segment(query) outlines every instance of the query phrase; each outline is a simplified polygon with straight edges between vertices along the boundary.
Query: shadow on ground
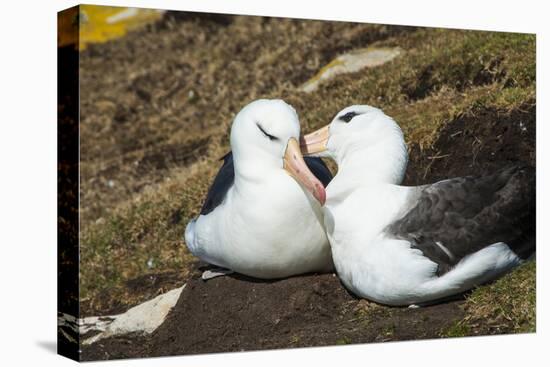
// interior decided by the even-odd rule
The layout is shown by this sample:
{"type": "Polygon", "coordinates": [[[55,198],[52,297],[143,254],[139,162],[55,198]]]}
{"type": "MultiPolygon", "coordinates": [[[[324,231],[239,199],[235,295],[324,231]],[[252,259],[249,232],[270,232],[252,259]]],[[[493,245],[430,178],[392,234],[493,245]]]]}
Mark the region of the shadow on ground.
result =
{"type": "Polygon", "coordinates": [[[57,343],[54,341],[37,341],[36,344],[42,348],[50,353],[57,354],[57,343]]]}

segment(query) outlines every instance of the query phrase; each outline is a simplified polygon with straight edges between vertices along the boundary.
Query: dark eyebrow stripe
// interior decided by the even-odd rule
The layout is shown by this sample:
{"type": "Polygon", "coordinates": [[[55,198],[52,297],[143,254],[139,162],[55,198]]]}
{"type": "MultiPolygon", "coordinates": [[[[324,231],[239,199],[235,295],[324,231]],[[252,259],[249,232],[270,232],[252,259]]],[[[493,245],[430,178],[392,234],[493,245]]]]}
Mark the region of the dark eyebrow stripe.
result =
{"type": "Polygon", "coordinates": [[[271,140],[278,140],[278,138],[266,132],[258,122],[256,124],[260,131],[271,140]]]}
{"type": "Polygon", "coordinates": [[[338,119],[342,121],[347,122],[351,121],[352,118],[361,114],[354,111],[352,111],[338,117],[338,119]]]}

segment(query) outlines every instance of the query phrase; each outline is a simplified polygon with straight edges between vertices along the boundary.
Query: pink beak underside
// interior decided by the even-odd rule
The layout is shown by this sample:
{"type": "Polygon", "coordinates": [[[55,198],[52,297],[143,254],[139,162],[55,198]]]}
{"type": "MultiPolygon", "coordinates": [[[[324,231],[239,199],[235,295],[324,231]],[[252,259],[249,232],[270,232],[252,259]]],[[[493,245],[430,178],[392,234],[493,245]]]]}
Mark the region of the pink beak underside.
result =
{"type": "Polygon", "coordinates": [[[289,174],[318,200],[321,205],[324,205],[326,200],[326,193],[323,185],[314,175],[309,169],[304,160],[298,142],[292,137],[288,142],[284,157],[284,168],[289,174]]]}

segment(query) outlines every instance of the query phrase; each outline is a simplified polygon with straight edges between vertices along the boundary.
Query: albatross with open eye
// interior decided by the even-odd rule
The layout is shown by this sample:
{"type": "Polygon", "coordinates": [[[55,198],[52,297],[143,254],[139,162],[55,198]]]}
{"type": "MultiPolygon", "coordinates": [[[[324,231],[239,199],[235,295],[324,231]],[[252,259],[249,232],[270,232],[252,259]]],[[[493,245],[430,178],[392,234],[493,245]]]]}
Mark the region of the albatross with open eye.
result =
{"type": "Polygon", "coordinates": [[[224,157],[224,162],[209,191],[199,216],[187,225],[185,239],[187,246],[194,255],[209,263],[247,275],[260,278],[280,278],[303,273],[330,271],[333,267],[330,249],[324,228],[321,208],[325,201],[325,187],[332,178],[329,170],[319,158],[303,158],[298,141],[300,132],[298,116],[293,108],[281,100],[257,100],[244,107],[237,115],[232,124],[230,140],[232,151],[224,157]]]}
{"type": "Polygon", "coordinates": [[[508,167],[491,174],[479,177],[459,177],[417,187],[400,186],[406,170],[408,155],[402,131],[395,121],[380,110],[369,106],[350,106],[339,113],[329,125],[304,137],[302,141],[302,150],[305,155],[331,157],[338,165],[338,172],[327,188],[327,200],[324,210],[324,218],[336,269],[341,280],[346,287],[359,296],[390,305],[408,305],[435,301],[459,293],[498,277],[532,256],[535,250],[535,170],[527,166],[508,167]]]}

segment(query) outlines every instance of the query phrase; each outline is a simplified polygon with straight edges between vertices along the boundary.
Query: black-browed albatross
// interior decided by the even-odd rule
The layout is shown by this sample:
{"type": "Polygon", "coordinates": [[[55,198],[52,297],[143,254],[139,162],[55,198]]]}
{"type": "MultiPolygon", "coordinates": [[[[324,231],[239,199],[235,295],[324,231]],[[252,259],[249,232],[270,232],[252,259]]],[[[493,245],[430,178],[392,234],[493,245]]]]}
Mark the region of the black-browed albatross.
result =
{"type": "Polygon", "coordinates": [[[333,175],[319,158],[307,158],[304,162],[298,142],[300,131],[298,116],[293,108],[281,100],[257,100],[244,107],[236,116],[231,127],[230,142],[232,151],[223,158],[224,162],[209,190],[199,216],[188,223],[185,233],[185,242],[191,252],[205,262],[251,276],[264,279],[281,278],[303,273],[332,271],[333,267],[330,248],[324,228],[321,205],[325,202],[325,187],[330,181],[333,175]]]}
{"type": "Polygon", "coordinates": [[[535,169],[525,166],[509,167],[483,177],[459,177],[417,187],[400,186],[406,170],[408,155],[402,131],[395,121],[377,108],[361,105],[348,107],[337,114],[329,125],[304,137],[301,148],[305,155],[331,157],[338,163],[338,172],[327,188],[327,201],[324,207],[325,223],[337,272],[344,285],[356,295],[389,305],[409,305],[430,302],[463,292],[477,285],[494,279],[520,264],[534,253],[535,201],[535,169]]]}

